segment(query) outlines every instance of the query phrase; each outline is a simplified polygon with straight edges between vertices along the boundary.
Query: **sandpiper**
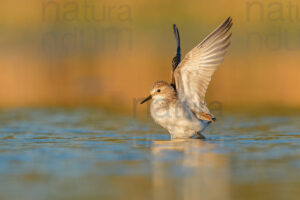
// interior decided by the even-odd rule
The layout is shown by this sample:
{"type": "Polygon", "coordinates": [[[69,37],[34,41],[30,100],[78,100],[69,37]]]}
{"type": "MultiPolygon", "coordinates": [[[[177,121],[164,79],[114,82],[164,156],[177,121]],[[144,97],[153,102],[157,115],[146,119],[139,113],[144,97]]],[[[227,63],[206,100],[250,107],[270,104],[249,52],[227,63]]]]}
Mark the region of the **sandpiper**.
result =
{"type": "Polygon", "coordinates": [[[202,133],[207,126],[216,120],[207,107],[205,101],[205,95],[212,76],[218,67],[224,59],[225,55],[230,44],[230,39],[231,35],[230,30],[232,26],[232,20],[230,17],[211,33],[199,44],[195,47],[181,60],[181,52],[179,31],[175,24],[172,26],[177,43],[177,51],[176,55],[173,59],[172,66],[172,80],[170,84],[164,81],[159,81],[155,82],[150,92],[150,96],[144,99],[141,103],[142,104],[151,99],[153,100],[151,103],[150,109],[151,115],[156,122],[168,130],[172,138],[204,138],[202,133]]]}

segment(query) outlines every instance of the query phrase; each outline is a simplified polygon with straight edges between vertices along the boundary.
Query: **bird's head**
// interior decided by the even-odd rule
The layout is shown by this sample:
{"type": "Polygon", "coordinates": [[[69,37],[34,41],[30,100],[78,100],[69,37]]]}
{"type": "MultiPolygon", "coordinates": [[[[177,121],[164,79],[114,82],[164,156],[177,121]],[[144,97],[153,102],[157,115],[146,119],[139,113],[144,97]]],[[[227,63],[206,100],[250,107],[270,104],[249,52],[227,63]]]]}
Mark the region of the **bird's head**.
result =
{"type": "Polygon", "coordinates": [[[145,103],[147,101],[152,99],[155,100],[171,100],[175,98],[176,93],[174,89],[171,85],[164,81],[159,81],[155,82],[150,92],[150,95],[141,102],[141,104],[145,103]]]}

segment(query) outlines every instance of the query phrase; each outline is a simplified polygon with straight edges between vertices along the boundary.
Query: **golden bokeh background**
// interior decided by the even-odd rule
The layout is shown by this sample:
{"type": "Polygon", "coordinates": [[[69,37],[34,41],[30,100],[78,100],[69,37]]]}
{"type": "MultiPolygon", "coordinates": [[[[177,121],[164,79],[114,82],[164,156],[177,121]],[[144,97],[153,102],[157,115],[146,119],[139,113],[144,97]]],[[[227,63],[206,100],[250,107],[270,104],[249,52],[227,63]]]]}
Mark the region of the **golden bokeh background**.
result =
{"type": "Polygon", "coordinates": [[[180,31],[183,55],[184,55],[230,15],[234,19],[232,44],[224,62],[213,77],[207,95],[207,102],[221,102],[224,108],[300,108],[300,65],[300,13],[300,5],[299,1],[241,0],[223,1],[219,0],[203,1],[170,1],[121,1],[65,0],[22,0],[1,1],[0,12],[0,107],[76,106],[99,106],[125,111],[131,111],[138,99],[147,96],[154,80],[170,80],[171,61],[176,51],[175,41],[172,31],[172,24],[176,23],[180,31]]]}

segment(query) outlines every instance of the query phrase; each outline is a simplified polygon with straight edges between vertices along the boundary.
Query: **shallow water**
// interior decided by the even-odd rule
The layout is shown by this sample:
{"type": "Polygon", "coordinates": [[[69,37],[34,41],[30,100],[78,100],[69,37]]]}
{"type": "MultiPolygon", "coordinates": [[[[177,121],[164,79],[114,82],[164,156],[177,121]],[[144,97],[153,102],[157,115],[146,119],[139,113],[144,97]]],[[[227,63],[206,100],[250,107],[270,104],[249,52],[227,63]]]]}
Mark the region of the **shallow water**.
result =
{"type": "Polygon", "coordinates": [[[300,116],[291,115],[285,116],[248,116],[244,114],[227,114],[219,117],[217,123],[206,130],[207,140],[176,140],[170,141],[168,133],[150,120],[142,121],[129,116],[122,116],[95,109],[18,109],[0,111],[0,199],[21,199],[25,200],[44,199],[219,199],[300,199],[300,116]]]}

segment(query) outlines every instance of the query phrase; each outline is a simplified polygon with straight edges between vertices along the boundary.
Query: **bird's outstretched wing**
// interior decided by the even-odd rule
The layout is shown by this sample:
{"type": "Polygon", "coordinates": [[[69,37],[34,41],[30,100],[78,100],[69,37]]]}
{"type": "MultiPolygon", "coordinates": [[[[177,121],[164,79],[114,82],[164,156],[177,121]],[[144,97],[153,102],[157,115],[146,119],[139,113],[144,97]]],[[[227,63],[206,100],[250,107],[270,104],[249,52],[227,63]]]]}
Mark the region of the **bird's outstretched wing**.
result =
{"type": "Polygon", "coordinates": [[[209,109],[206,107],[205,98],[206,91],[210,82],[211,77],[218,67],[223,60],[228,48],[230,44],[230,40],[231,34],[229,31],[232,25],[232,19],[229,17],[225,22],[218,27],[210,34],[199,44],[190,51],[181,62],[174,72],[174,76],[176,84],[176,88],[180,99],[183,103],[187,104],[192,111],[198,116],[200,117],[202,112],[210,115],[209,109]]]}
{"type": "Polygon", "coordinates": [[[175,84],[174,72],[181,60],[181,52],[180,41],[180,37],[178,29],[176,25],[174,23],[173,26],[173,30],[177,45],[177,49],[176,56],[173,58],[172,63],[172,81],[171,85],[176,89],[175,84]]]}

